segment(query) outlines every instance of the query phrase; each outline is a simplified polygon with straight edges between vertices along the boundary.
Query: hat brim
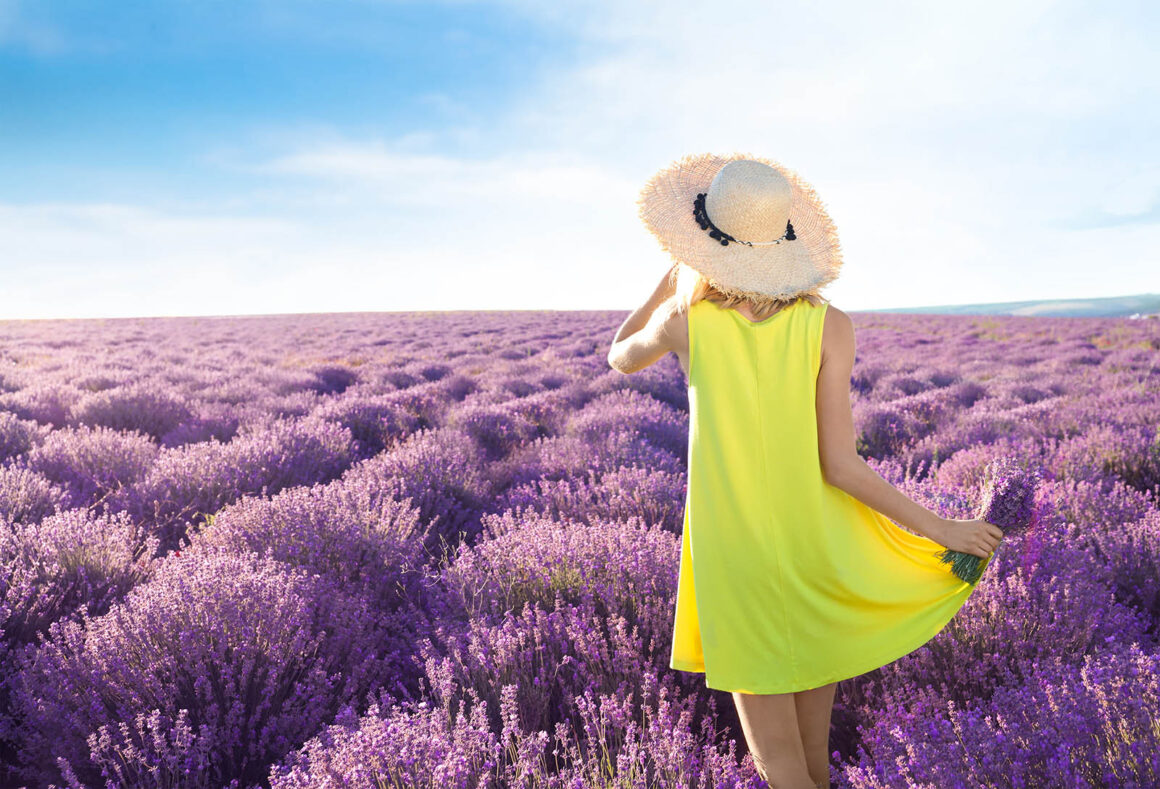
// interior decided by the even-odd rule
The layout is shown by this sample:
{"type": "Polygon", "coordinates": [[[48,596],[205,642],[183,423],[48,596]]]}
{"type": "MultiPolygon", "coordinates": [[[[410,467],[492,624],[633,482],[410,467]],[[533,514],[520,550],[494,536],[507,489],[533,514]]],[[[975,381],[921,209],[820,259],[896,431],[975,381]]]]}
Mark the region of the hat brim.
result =
{"type": "Polygon", "coordinates": [[[746,154],[723,155],[700,154],[685,156],[657,173],[644,186],[637,201],[640,218],[674,260],[698,271],[724,292],[738,294],[753,293],[771,297],[786,297],[812,293],[837,278],[842,262],[841,250],[835,226],[813,188],[794,172],[775,161],[746,154]],[[742,159],[758,161],[779,171],[792,186],[790,217],[796,239],[775,245],[755,247],[737,243],[724,246],[703,230],[694,218],[694,201],[699,193],[708,192],[712,180],[726,163],[742,159]]]}

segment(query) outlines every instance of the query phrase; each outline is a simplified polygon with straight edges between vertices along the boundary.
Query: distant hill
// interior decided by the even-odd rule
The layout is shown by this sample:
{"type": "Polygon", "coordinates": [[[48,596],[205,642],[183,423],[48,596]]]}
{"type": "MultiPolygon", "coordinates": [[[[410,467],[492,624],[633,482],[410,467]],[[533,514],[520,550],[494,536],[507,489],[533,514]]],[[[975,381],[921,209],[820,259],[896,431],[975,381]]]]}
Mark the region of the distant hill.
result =
{"type": "Polygon", "coordinates": [[[1139,294],[1126,296],[1112,297],[1006,302],[993,303],[862,310],[857,312],[942,314],[965,315],[1012,315],[1038,317],[1107,317],[1160,318],[1160,294],[1139,294]]]}

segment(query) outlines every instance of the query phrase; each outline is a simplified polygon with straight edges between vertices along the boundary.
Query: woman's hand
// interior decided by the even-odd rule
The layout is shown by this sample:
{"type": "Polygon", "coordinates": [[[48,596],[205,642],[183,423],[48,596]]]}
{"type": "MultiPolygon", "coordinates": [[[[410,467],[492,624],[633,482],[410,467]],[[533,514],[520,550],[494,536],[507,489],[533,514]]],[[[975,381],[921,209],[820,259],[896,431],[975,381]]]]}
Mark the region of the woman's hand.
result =
{"type": "Polygon", "coordinates": [[[674,272],[678,264],[673,264],[666,272],[658,286],[657,291],[666,297],[672,295],[676,291],[675,282],[675,277],[674,272]]]}
{"type": "Polygon", "coordinates": [[[991,555],[1004,535],[999,527],[985,520],[977,519],[944,519],[936,541],[948,549],[962,552],[986,559],[991,555]]]}

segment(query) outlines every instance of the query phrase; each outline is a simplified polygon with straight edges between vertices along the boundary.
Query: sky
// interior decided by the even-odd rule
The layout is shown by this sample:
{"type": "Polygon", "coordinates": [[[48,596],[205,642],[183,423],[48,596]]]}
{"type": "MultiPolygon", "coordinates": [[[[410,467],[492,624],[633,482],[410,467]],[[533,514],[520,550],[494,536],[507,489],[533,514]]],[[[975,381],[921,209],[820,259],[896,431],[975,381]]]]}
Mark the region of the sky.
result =
{"type": "Polygon", "coordinates": [[[1160,6],[1143,2],[780,2],[592,1],[386,2],[381,0],[119,1],[0,0],[0,319],[438,310],[632,310],[645,302],[672,262],[637,217],[636,195],[651,175],[688,153],[753,154],[781,162],[814,186],[838,228],[844,259],[841,275],[822,293],[843,310],[1121,295],[1160,291],[1160,6]]]}

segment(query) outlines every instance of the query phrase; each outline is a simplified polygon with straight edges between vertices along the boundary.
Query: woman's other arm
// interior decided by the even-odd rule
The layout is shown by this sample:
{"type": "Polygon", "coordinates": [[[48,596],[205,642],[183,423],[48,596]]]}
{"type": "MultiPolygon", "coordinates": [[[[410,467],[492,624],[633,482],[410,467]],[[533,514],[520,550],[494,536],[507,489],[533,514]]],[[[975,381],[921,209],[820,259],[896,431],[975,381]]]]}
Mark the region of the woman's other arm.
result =
{"type": "Polygon", "coordinates": [[[909,498],[871,468],[856,451],[856,437],[850,400],[850,381],[855,359],[855,334],[852,321],[847,314],[830,305],[827,310],[823,330],[822,358],[817,381],[816,406],[820,462],[826,482],[842,490],[895,521],[942,545],[949,521],[909,498]]]}

